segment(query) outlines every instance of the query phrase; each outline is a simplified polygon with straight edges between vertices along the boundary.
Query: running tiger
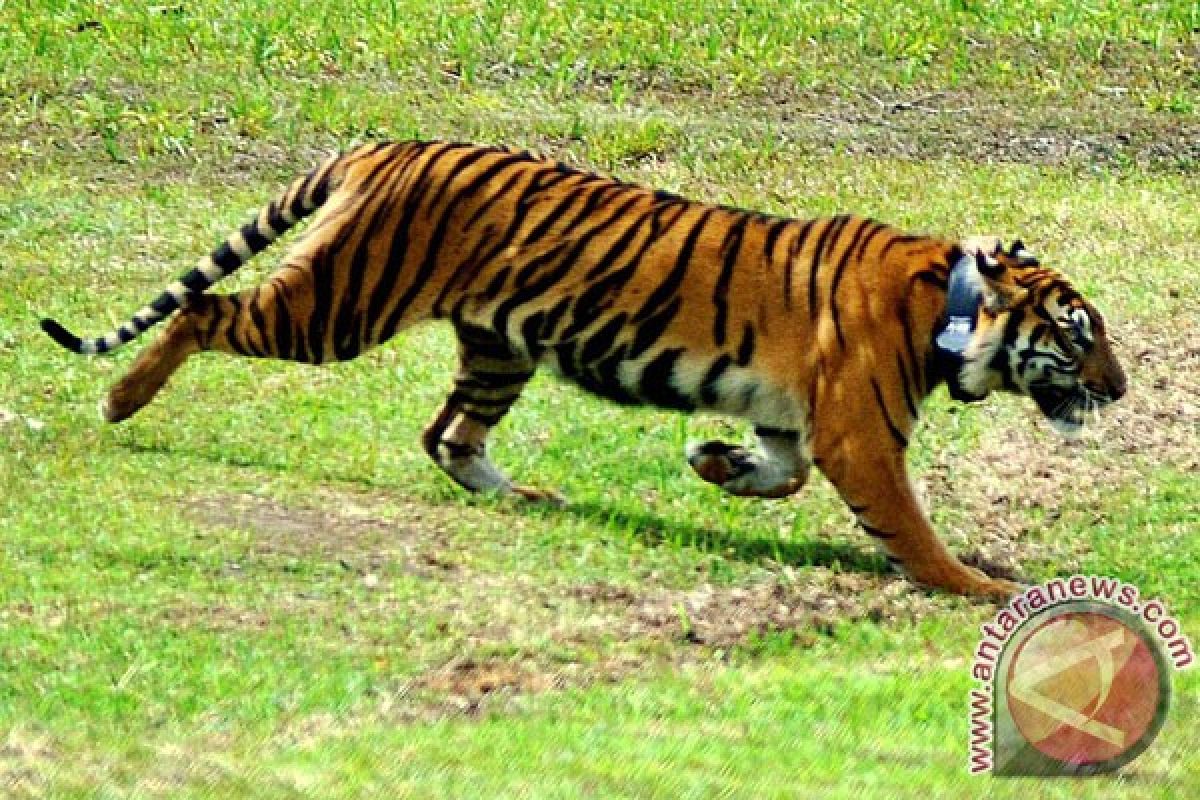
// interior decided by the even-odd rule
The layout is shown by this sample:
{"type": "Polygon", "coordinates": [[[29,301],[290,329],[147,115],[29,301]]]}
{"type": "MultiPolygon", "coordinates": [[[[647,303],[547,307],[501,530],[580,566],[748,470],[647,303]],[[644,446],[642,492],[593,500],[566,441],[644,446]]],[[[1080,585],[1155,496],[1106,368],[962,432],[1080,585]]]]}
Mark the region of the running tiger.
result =
{"type": "Polygon", "coordinates": [[[734,414],[755,424],[756,450],[713,441],[688,447],[687,460],[701,478],[739,496],[784,497],[800,490],[814,464],[827,476],[862,525],[917,582],[960,594],[1006,597],[1018,587],[963,565],[938,540],[906,474],[905,452],[923,400],[942,382],[958,400],[975,402],[997,389],[1030,395],[1057,430],[1072,434],[1087,413],[1122,396],[1127,382],[1106,338],[1103,318],[1062,276],[1041,266],[1018,241],[1005,250],[996,239],[977,237],[961,242],[904,233],[871,219],[852,216],[798,220],[687,201],[679,196],[629,185],[515,150],[440,142],[372,143],[331,159],[300,179],[123,326],[101,338],[82,341],[51,319],[41,325],[60,345],[79,354],[109,353],[174,313],[161,336],[141,354],[101,405],[105,420],[119,423],[146,405],[189,356],[205,350],[318,364],[352,358],[420,321],[448,318],[458,335],[459,361],[451,393],[422,436],[425,451],[449,476],[470,491],[489,490],[542,501],[556,495],[513,483],[486,455],[486,440],[540,364],[617,403],[734,414]],[[290,228],[314,212],[316,217],[271,278],[256,288],[228,296],[204,293],[290,228]]]}

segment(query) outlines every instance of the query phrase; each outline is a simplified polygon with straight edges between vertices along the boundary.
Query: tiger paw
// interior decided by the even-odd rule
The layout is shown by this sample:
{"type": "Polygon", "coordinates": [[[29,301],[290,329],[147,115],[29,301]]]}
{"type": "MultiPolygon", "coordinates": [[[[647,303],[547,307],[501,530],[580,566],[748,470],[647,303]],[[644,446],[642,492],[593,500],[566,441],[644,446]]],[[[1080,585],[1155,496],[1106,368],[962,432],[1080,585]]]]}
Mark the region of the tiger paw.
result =
{"type": "Polygon", "coordinates": [[[1018,583],[1006,579],[994,578],[987,578],[978,588],[974,594],[999,602],[1005,602],[1024,591],[1026,587],[1018,583]]]}
{"type": "Polygon", "coordinates": [[[732,445],[719,441],[710,441],[701,443],[689,443],[686,452],[689,465],[700,478],[719,487],[733,495],[745,497],[780,498],[795,493],[804,485],[804,478],[785,473],[775,464],[760,454],[743,447],[732,445]]]}
{"type": "Polygon", "coordinates": [[[689,465],[702,480],[723,487],[728,483],[755,470],[754,454],[745,448],[718,441],[709,441],[702,443],[693,442],[688,444],[686,454],[689,465]]]}
{"type": "Polygon", "coordinates": [[[933,581],[927,579],[918,581],[935,587],[945,589],[957,594],[1002,603],[1023,591],[1024,587],[1010,580],[992,577],[974,567],[967,567],[964,575],[957,575],[953,578],[933,581]]]}

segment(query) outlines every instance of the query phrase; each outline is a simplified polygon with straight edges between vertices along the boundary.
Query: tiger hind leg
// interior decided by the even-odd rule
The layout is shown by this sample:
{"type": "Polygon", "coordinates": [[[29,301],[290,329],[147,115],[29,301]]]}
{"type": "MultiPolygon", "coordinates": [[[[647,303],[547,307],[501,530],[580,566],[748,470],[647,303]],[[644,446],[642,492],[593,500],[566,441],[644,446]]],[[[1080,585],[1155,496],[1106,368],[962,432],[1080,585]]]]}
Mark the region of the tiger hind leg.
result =
{"type": "Polygon", "coordinates": [[[148,346],[141,351],[130,369],[110,390],[100,404],[100,415],[109,423],[117,423],[127,419],[151,401],[188,357],[201,350],[197,335],[197,315],[185,308],[174,316],[166,325],[162,333],[148,346]]]}
{"type": "Polygon", "coordinates": [[[535,371],[535,364],[531,359],[516,352],[496,335],[482,329],[459,326],[459,368],[454,380],[454,388],[432,422],[426,428],[422,437],[423,447],[434,462],[458,484],[471,492],[494,492],[538,502],[563,503],[562,499],[557,493],[516,484],[487,457],[486,446],[487,435],[510,409],[535,371]]]}
{"type": "Polygon", "coordinates": [[[183,306],[167,323],[158,338],[140,353],[129,370],[110,390],[101,407],[103,418],[112,423],[123,421],[148,404],[189,357],[199,352],[210,351],[244,356],[283,359],[315,364],[352,358],[365,348],[359,326],[347,326],[340,336],[336,326],[314,324],[312,272],[298,268],[286,268],[265,284],[236,294],[197,294],[188,296],[183,306]]]}
{"type": "Polygon", "coordinates": [[[689,465],[702,479],[738,496],[773,498],[784,497],[798,492],[806,482],[813,462],[805,451],[801,433],[760,426],[755,429],[759,444],[758,451],[718,441],[688,444],[686,453],[689,465]]]}

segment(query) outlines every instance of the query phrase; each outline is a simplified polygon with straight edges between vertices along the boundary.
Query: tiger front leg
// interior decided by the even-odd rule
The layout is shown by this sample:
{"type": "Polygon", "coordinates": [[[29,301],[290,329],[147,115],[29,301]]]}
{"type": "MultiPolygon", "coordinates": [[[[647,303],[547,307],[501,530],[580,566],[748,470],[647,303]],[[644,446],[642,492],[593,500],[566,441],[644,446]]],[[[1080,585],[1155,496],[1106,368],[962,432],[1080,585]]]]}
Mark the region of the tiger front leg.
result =
{"type": "Polygon", "coordinates": [[[818,444],[816,451],[821,468],[855,515],[862,528],[885,548],[890,560],[902,567],[913,581],[956,594],[1004,600],[1019,592],[1022,587],[1010,581],[989,576],[979,570],[965,565],[950,553],[938,537],[919,502],[907,474],[903,450],[898,447],[880,446],[880,439],[861,435],[842,440],[833,452],[824,452],[818,444]]]}
{"type": "Polygon", "coordinates": [[[689,444],[686,453],[689,465],[702,479],[738,496],[772,498],[781,498],[798,492],[805,485],[811,466],[811,460],[805,449],[803,438],[799,432],[759,426],[755,430],[759,445],[758,451],[716,440],[689,444]]]}

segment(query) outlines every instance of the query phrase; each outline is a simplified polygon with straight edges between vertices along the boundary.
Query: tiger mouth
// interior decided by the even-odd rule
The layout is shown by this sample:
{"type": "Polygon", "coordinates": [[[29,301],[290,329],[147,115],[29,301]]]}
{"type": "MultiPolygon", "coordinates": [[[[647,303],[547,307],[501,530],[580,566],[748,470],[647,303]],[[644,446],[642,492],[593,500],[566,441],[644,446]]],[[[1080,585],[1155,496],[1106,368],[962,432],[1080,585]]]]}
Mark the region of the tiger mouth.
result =
{"type": "Polygon", "coordinates": [[[1082,386],[1068,388],[1053,386],[1037,386],[1031,388],[1030,395],[1056,431],[1065,436],[1073,436],[1079,433],[1089,415],[1093,415],[1101,408],[1111,402],[1111,399],[1095,393],[1082,386]]]}

